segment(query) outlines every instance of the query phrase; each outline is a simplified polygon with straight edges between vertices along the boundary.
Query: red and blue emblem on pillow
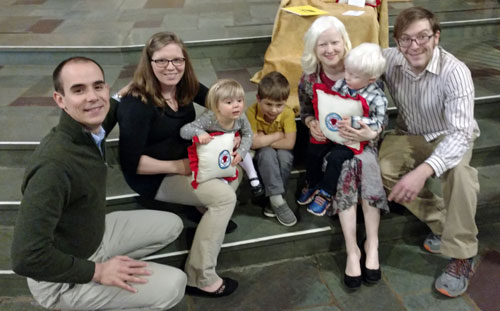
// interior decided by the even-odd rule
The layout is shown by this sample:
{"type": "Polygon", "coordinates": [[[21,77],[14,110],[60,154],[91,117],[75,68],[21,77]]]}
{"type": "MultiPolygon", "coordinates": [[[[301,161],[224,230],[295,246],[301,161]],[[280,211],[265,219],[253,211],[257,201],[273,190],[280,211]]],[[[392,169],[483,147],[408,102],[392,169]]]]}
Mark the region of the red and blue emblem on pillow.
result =
{"type": "Polygon", "coordinates": [[[219,158],[219,167],[222,169],[227,169],[231,164],[232,163],[231,158],[231,154],[228,149],[221,151],[218,158],[219,158]]]}

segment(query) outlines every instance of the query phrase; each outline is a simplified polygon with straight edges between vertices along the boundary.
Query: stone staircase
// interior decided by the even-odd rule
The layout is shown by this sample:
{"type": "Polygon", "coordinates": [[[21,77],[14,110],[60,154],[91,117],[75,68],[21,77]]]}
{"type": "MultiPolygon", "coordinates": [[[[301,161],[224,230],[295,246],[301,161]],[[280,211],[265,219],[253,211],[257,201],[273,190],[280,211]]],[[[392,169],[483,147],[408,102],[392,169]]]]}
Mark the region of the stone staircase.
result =
{"type": "MultiPolygon", "coordinates": [[[[479,226],[500,221],[500,192],[497,186],[500,174],[500,110],[500,39],[498,35],[500,28],[500,18],[472,22],[454,21],[452,15],[443,10],[441,19],[449,21],[443,24],[442,45],[469,65],[472,71],[476,88],[475,115],[481,130],[481,135],[475,143],[472,164],[478,168],[481,188],[476,219],[479,226]]],[[[303,174],[301,162],[306,131],[299,123],[299,141],[295,150],[298,162],[289,182],[286,199],[297,214],[299,222],[296,226],[290,228],[279,225],[275,220],[264,217],[260,206],[252,203],[246,180],[241,185],[238,195],[239,203],[232,218],[239,226],[235,232],[227,235],[218,261],[218,268],[223,269],[343,249],[343,237],[337,218],[314,217],[294,204],[296,191],[300,190],[303,174]]],[[[0,282],[2,286],[0,296],[7,297],[27,296],[27,290],[24,279],[10,272],[10,244],[17,211],[21,197],[20,188],[25,165],[38,142],[59,119],[55,109],[46,109],[38,107],[8,107],[0,107],[0,250],[0,282]],[[24,126],[13,127],[16,123],[24,126]]],[[[29,70],[34,66],[47,66],[46,72],[34,74],[49,75],[55,64],[70,55],[81,54],[94,58],[104,66],[108,81],[114,81],[112,87],[116,92],[130,77],[119,77],[124,68],[133,68],[137,61],[142,47],[118,48],[52,49],[22,49],[16,48],[0,49],[0,63],[5,65],[4,70],[11,66],[21,71],[29,70]]],[[[139,200],[137,196],[126,184],[116,161],[118,128],[110,134],[108,146],[111,166],[108,176],[107,200],[109,211],[143,208],[167,209],[182,215],[185,222],[185,228],[180,238],[166,248],[148,258],[159,262],[181,266],[186,257],[196,225],[197,215],[193,208],[139,200]]],[[[204,83],[209,84],[217,78],[212,68],[213,64],[229,69],[247,69],[251,74],[262,66],[264,53],[271,37],[264,37],[204,42],[188,42],[188,48],[198,75],[204,83]]],[[[427,228],[403,208],[394,205],[391,213],[382,218],[380,228],[380,240],[385,241],[426,235],[427,228]]],[[[249,104],[255,99],[255,89],[248,88],[246,96],[249,104]]],[[[393,106],[389,110],[391,121],[395,119],[397,112],[393,106]]],[[[359,227],[358,233],[363,236],[363,228],[359,227]]],[[[398,12],[391,12],[392,19],[398,12]]]]}

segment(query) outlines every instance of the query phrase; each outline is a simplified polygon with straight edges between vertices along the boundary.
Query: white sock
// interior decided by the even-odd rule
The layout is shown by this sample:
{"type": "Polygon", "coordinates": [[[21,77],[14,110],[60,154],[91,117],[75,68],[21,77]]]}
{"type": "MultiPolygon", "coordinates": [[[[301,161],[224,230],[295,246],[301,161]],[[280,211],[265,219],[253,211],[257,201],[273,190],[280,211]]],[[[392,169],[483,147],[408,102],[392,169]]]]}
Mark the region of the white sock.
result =
{"type": "Polygon", "coordinates": [[[259,186],[260,182],[251,157],[249,153],[247,153],[243,160],[239,163],[240,165],[245,171],[250,181],[251,186],[256,187],[254,186],[259,186]]]}
{"type": "Polygon", "coordinates": [[[282,195],[273,195],[269,197],[271,205],[275,206],[275,207],[283,205],[285,202],[282,195]]]}

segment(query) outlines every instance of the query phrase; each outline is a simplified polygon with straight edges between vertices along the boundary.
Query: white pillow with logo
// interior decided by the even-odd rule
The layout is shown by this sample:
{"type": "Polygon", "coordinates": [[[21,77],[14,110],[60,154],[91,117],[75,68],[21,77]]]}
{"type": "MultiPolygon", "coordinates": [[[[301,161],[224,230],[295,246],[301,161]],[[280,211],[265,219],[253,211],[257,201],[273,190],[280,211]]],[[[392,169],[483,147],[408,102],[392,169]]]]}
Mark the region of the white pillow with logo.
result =
{"type": "Polygon", "coordinates": [[[193,139],[193,145],[188,148],[188,155],[192,172],[193,180],[191,184],[196,189],[198,184],[214,178],[224,178],[229,181],[233,180],[237,178],[237,170],[235,166],[231,166],[232,160],[232,156],[231,156],[234,145],[234,133],[227,133],[218,132],[209,134],[215,138],[207,144],[200,144],[196,135],[193,139]]]}
{"type": "MultiPolygon", "coordinates": [[[[320,128],[323,134],[330,140],[336,143],[343,144],[347,140],[340,136],[337,122],[343,119],[343,117],[360,116],[367,116],[369,109],[365,99],[358,94],[354,97],[347,95],[344,96],[337,92],[331,90],[326,87],[326,85],[317,83],[313,85],[313,91],[314,95],[313,100],[313,105],[316,117],[319,122],[320,128]]],[[[361,153],[364,147],[364,145],[368,142],[361,142],[350,145],[346,145],[356,154],[361,153]]]]}

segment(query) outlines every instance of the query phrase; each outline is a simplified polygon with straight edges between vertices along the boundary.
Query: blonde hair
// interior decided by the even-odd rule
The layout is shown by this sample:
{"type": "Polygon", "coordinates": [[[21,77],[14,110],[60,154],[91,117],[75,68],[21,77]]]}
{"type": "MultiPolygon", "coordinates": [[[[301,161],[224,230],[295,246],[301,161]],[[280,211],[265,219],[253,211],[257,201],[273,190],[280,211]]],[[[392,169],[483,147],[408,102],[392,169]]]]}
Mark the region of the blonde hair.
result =
{"type": "Polygon", "coordinates": [[[379,45],[372,43],[363,43],[351,50],[346,57],[344,63],[345,68],[348,68],[359,74],[362,74],[372,78],[378,79],[385,71],[386,60],[382,53],[382,50],[379,45]]]}
{"type": "Polygon", "coordinates": [[[218,103],[227,99],[240,98],[244,100],[245,96],[244,90],[240,83],[235,80],[231,79],[220,79],[215,82],[210,88],[206,100],[206,107],[215,113],[218,111],[218,103]]]}
{"type": "Polygon", "coordinates": [[[164,108],[167,104],[161,93],[161,86],[153,71],[151,62],[153,54],[169,44],[176,44],[181,48],[184,59],[185,57],[184,73],[176,88],[176,99],[179,105],[182,106],[189,104],[194,98],[198,92],[199,84],[193,69],[190,59],[183,42],[176,34],[169,32],[161,32],[153,35],[147,42],[142,51],[141,57],[133,78],[131,86],[128,93],[140,98],[142,102],[146,104],[150,99],[155,106],[164,108]]]}
{"type": "Polygon", "coordinates": [[[351,50],[352,45],[344,25],[338,18],[331,16],[321,16],[315,20],[307,31],[304,36],[304,49],[301,61],[303,71],[307,74],[312,74],[317,70],[319,61],[316,55],[316,46],[318,38],[325,30],[333,29],[340,33],[344,43],[344,56],[351,50]]]}

